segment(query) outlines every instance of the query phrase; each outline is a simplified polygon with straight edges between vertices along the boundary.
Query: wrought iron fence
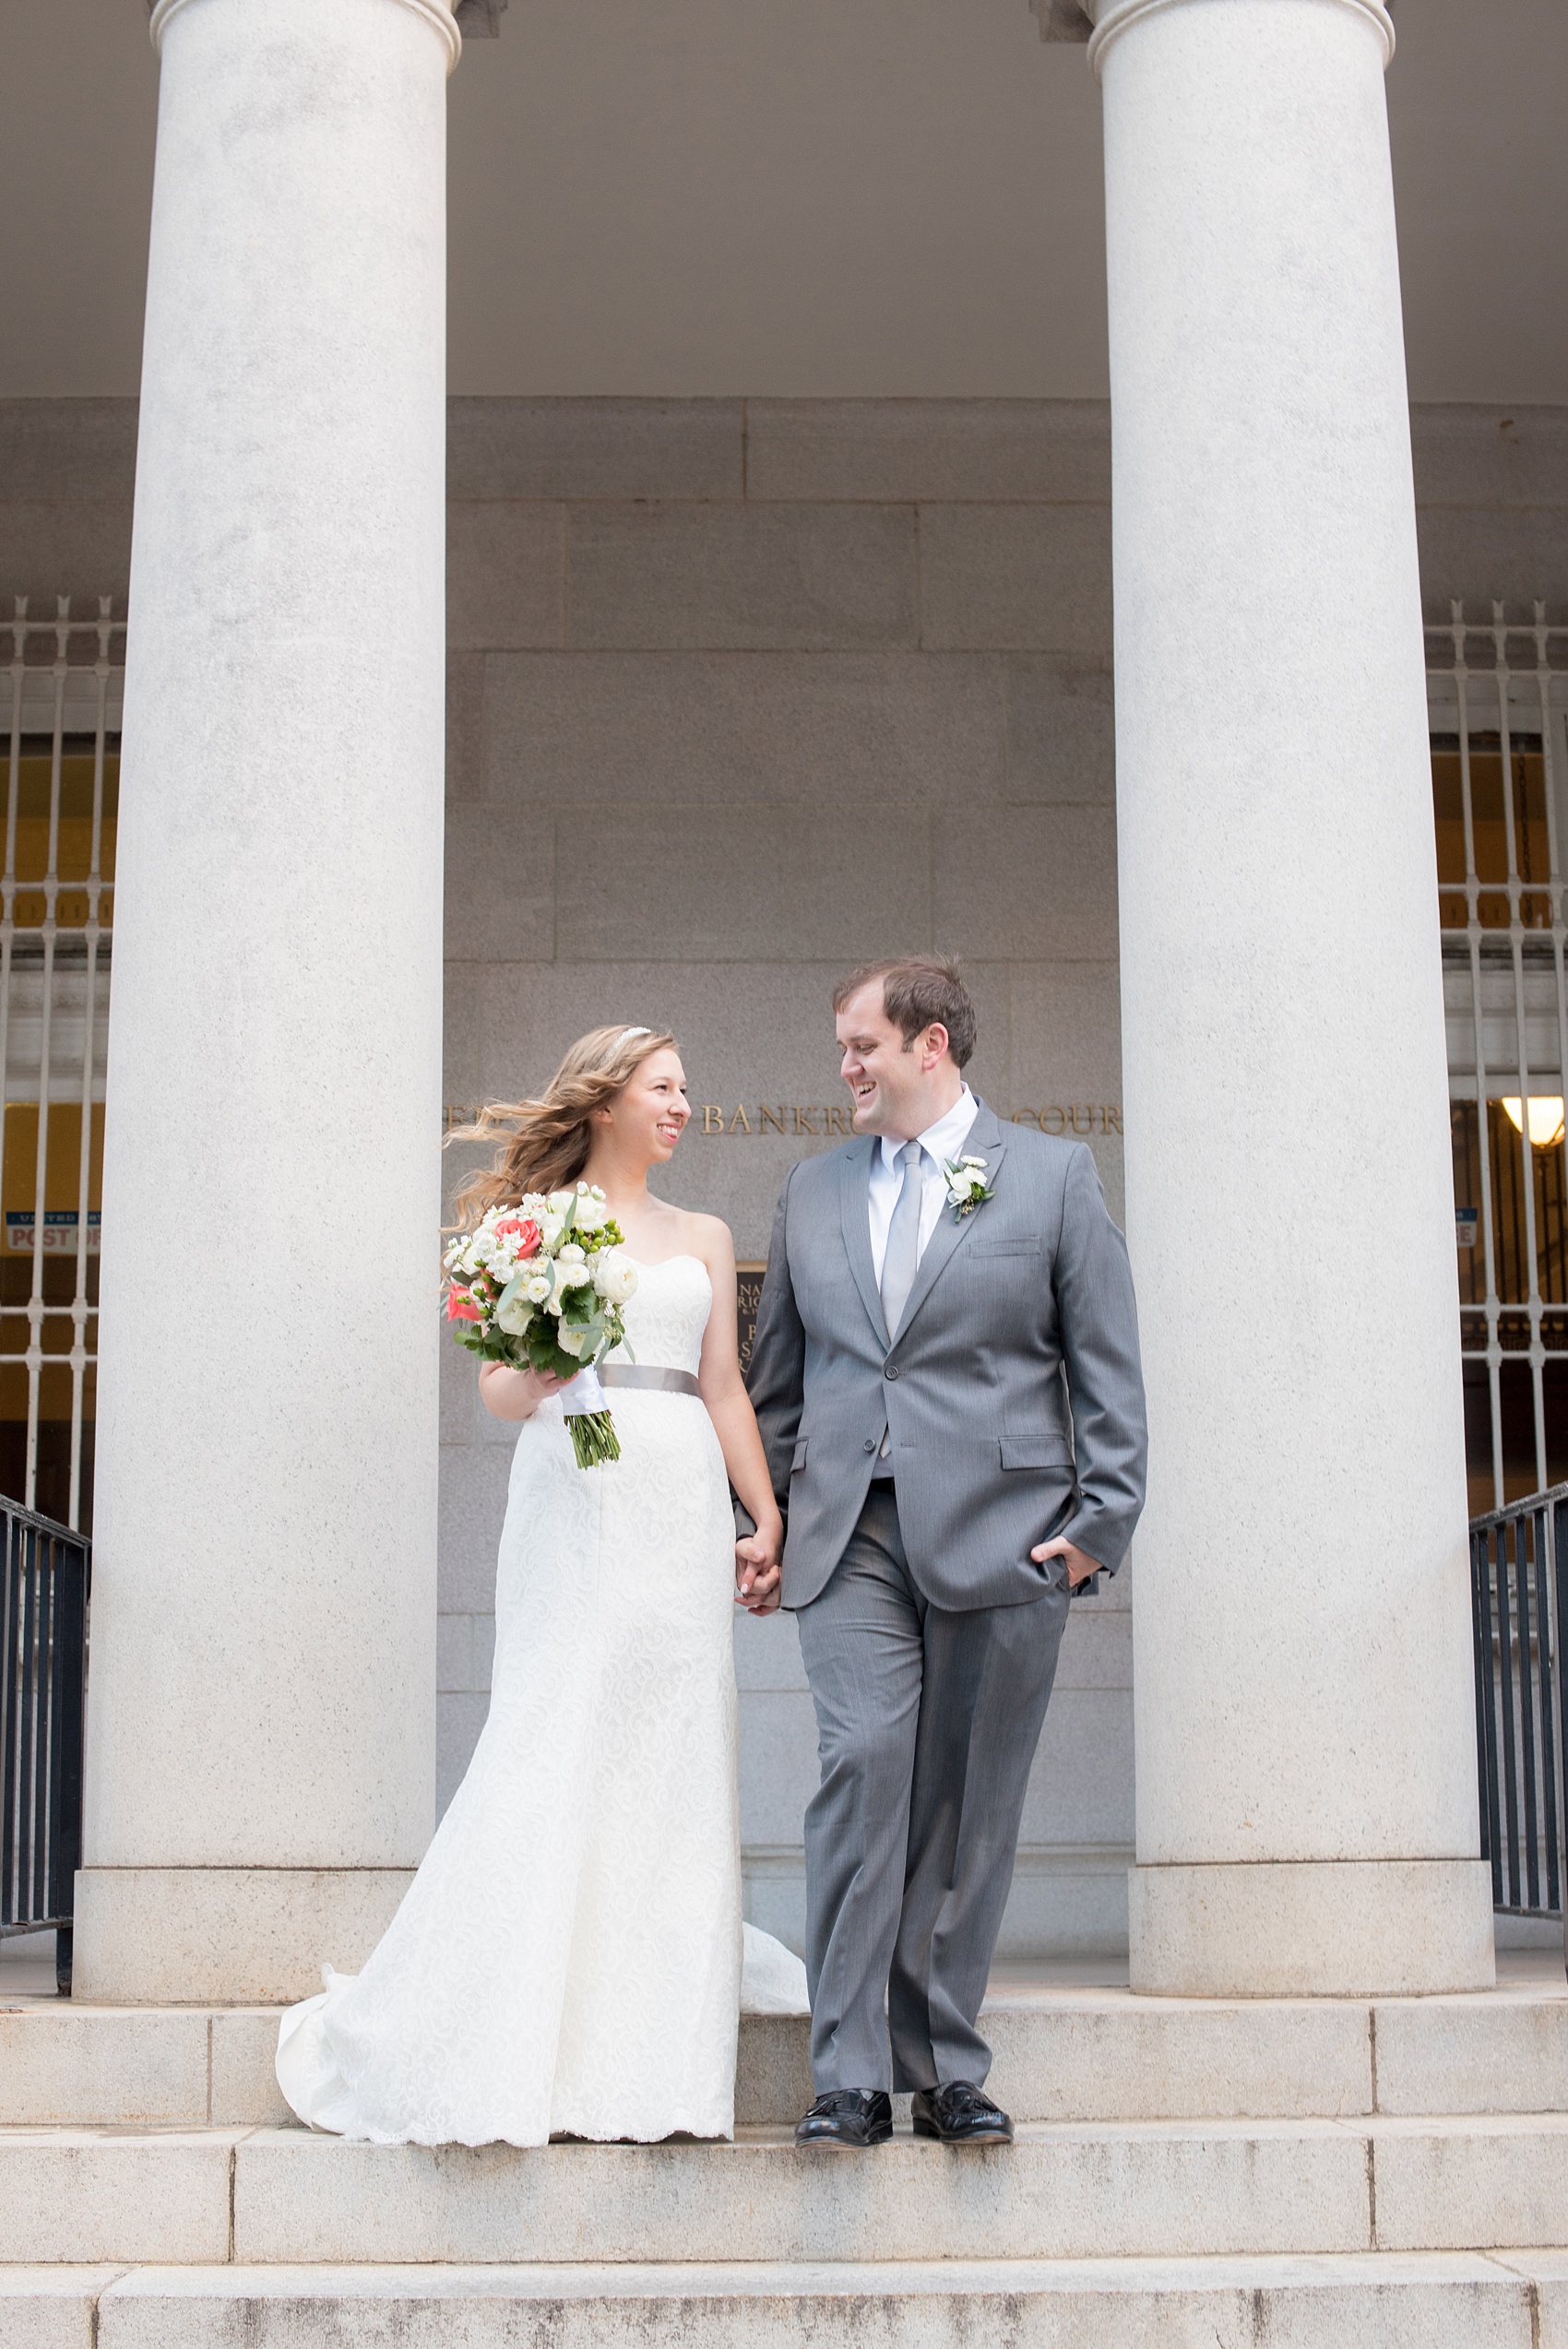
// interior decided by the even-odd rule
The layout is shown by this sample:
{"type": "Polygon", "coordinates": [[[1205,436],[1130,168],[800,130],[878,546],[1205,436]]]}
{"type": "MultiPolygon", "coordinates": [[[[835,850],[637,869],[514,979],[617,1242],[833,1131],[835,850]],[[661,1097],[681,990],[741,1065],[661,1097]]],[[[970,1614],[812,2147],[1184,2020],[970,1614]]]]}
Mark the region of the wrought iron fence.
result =
{"type": "Polygon", "coordinates": [[[0,682],[0,753],[6,790],[0,833],[0,1072],[4,1077],[4,1149],[0,1173],[0,1489],[74,1527],[90,1531],[95,1424],[101,1184],[113,931],[125,623],[102,598],[94,615],[74,614],[70,598],[56,599],[53,615],[34,614],[21,597],[0,634],[10,637],[9,692],[0,682]]]}
{"type": "Polygon", "coordinates": [[[1563,1755],[1568,1735],[1568,1687],[1561,1666],[1560,1631],[1568,1602],[1568,1484],[1561,1484],[1470,1521],[1470,1548],[1481,1852],[1491,1864],[1495,1908],[1505,1915],[1562,1919],[1563,1912],[1563,1755]]]}
{"type": "Polygon", "coordinates": [[[56,1980],[62,1992],[69,1991],[75,1873],[80,1857],[87,1623],[91,1544],[80,1535],[0,1497],[0,1937],[53,1928],[56,1935],[56,1980]]]}

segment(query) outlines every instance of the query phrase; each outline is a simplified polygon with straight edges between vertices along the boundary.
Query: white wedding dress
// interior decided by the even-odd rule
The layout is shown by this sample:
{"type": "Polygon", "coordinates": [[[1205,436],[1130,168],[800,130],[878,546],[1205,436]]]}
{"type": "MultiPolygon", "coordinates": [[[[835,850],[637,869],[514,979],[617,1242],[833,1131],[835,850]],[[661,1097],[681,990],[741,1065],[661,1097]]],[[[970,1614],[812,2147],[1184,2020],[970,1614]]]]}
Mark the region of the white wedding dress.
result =
{"type": "MultiPolygon", "coordinates": [[[[731,2136],[742,1968],[732,1628],[734,1534],[721,1451],[704,1405],[693,1395],[614,1387],[608,1394],[623,1453],[618,1463],[578,1470],[558,1398],[545,1403],[519,1432],[499,1555],[491,1712],[468,1772],[390,1928],[357,1978],[324,1970],[327,1991],[290,2010],[280,2023],[277,2077],[294,2112],[322,2129],[382,2142],[541,2144],[554,2132],[602,2140],[731,2136]]],[[[692,1256],[644,1267],[625,1314],[629,1348],[637,1364],[695,1371],[712,1297],[706,1267],[692,1256]]],[[[766,2011],[804,2011],[804,1969],[782,1946],[745,1928],[746,2005],[766,2011]]]]}

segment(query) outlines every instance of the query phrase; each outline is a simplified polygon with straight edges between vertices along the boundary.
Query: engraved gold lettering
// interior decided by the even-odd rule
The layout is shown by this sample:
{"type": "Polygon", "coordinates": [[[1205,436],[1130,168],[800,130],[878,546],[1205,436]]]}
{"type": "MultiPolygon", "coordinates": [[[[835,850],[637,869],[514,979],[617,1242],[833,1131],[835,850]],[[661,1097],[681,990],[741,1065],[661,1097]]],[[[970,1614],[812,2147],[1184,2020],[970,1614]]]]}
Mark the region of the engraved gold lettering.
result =
{"type": "MultiPolygon", "coordinates": [[[[701,1104],[702,1133],[735,1136],[773,1133],[800,1136],[852,1138],[855,1132],[851,1105],[758,1104],[754,1110],[742,1102],[728,1112],[719,1104],[701,1104]]],[[[1051,1134],[1121,1134],[1124,1132],[1121,1104],[1051,1104],[1039,1108],[1024,1107],[1008,1113],[1013,1123],[1051,1134]]],[[[447,1129],[478,1119],[476,1109],[448,1106],[444,1112],[447,1129]]]]}
{"type": "Polygon", "coordinates": [[[759,1263],[742,1262],[737,1264],[737,1330],[738,1350],[742,1370],[750,1366],[756,1316],[759,1305],[766,1265],[759,1263]]]}

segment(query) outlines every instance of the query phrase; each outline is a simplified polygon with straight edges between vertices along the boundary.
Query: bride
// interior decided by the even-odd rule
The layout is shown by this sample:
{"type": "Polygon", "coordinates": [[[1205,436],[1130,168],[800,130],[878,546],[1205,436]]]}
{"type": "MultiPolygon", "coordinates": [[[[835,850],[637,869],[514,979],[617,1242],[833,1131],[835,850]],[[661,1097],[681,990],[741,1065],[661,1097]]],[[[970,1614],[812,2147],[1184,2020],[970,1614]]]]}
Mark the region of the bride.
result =
{"type": "MultiPolygon", "coordinates": [[[[277,2077],[294,2112],[317,2127],[381,2142],[540,2144],[556,2133],[602,2140],[732,2134],[737,2017],[743,2001],[731,1599],[761,1613],[777,1607],[782,1526],[737,1358],[734,1255],[727,1226],[649,1195],[647,1171],[670,1160],[691,1113],[673,1037],[642,1027],[605,1027],[573,1045],[541,1099],[484,1113],[479,1131],[510,1135],[493,1169],[466,1184],[458,1206],[470,1224],[490,1206],[585,1180],[602,1188],[640,1276],[625,1312],[627,1342],[600,1370],[622,1447],[618,1462],[578,1469],[554,1377],[488,1363],[479,1372],[484,1407],[519,1428],[497,1571],[495,1660],[489,1717],[468,1772],[391,1926],[357,1978],[324,1970],[327,1991],[289,2011],[280,2025],[277,2077]],[[736,1545],[728,1483],[756,1523],[756,1534],[736,1545]]],[[[745,2005],[803,2011],[804,1974],[789,1952],[745,1928],[745,2005]]]]}

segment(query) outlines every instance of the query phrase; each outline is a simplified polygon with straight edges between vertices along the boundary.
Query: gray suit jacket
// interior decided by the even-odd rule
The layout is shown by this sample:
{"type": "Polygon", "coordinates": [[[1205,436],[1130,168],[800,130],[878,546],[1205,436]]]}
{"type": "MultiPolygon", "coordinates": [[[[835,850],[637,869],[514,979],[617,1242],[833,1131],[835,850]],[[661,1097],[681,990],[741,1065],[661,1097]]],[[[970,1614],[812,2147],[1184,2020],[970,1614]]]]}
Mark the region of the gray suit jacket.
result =
{"type": "Polygon", "coordinates": [[[913,1575],[928,1600],[949,1611],[1028,1601],[1062,1578],[1060,1565],[1035,1566],[1030,1547],[1062,1533],[1112,1571],[1124,1555],[1144,1501],[1146,1441],[1134,1301],[1124,1240],[1108,1213],[1091,1154],[1084,1145],[1007,1125],[980,1102],[963,1149],[985,1159],[993,1197],[959,1221],[947,1204],[922,1256],[897,1338],[889,1346],[869,1241],[868,1191],[873,1136],[794,1166],[783,1187],[760,1301],[748,1383],[787,1525],[782,1604],[798,1609],[820,1594],[844,1550],[864,1501],[885,1425],[890,1433],[901,1532],[913,1575]]]}

